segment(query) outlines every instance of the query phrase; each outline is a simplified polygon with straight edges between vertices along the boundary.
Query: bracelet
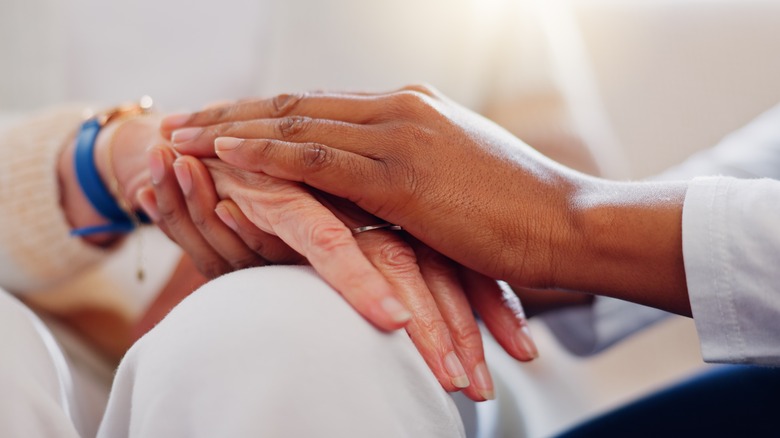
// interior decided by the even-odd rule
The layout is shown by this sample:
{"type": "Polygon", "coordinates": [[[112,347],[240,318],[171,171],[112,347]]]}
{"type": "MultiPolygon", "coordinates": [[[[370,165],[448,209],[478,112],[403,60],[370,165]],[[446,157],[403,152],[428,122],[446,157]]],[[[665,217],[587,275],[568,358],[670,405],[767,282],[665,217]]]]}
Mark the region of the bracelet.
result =
{"type": "Polygon", "coordinates": [[[78,182],[85,196],[98,213],[110,222],[108,224],[85,227],[71,230],[70,235],[75,236],[84,236],[107,232],[120,234],[132,231],[136,226],[136,222],[149,223],[149,218],[141,213],[133,217],[121,207],[102,180],[96,166],[94,154],[97,136],[102,128],[111,121],[121,117],[145,114],[151,110],[151,99],[146,96],[138,104],[119,107],[100,115],[92,117],[82,124],[77,135],[74,157],[75,170],[78,182]]]}

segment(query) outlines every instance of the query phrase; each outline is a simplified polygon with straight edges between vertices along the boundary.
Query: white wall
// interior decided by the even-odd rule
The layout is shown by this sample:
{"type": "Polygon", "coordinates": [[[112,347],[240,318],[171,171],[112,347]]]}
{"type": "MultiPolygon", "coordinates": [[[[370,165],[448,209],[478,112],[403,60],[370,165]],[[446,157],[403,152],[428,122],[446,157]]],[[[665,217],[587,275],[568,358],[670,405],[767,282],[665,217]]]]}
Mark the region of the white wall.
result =
{"type": "Polygon", "coordinates": [[[708,147],[730,132],[780,100],[780,1],[752,0],[573,0],[573,6],[602,100],[616,137],[628,160],[629,175],[633,177],[647,176],[683,159],[694,151],[708,147]]]}

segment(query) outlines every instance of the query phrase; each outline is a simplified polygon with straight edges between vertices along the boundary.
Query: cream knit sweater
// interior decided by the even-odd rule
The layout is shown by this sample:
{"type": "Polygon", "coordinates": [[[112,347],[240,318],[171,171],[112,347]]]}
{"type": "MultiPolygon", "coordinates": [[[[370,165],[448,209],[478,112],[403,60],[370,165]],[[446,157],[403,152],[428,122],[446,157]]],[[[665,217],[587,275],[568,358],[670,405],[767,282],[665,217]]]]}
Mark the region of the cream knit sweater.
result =
{"type": "Polygon", "coordinates": [[[83,116],[85,107],[75,105],[47,110],[0,128],[0,147],[5,153],[0,165],[0,287],[17,294],[50,287],[82,271],[105,257],[107,252],[86,244],[80,239],[69,236],[70,227],[61,208],[56,170],[56,165],[62,145],[73,136],[83,116]]]}
{"type": "Polygon", "coordinates": [[[110,310],[131,319],[141,314],[160,289],[166,284],[181,254],[181,250],[154,227],[148,227],[139,232],[143,239],[142,249],[137,245],[136,236],[113,250],[105,250],[87,244],[81,239],[68,235],[71,228],[61,208],[56,166],[63,145],[72,139],[84,115],[86,105],[75,104],[52,108],[33,114],[27,114],[12,120],[4,114],[6,120],[0,120],[0,147],[5,153],[5,159],[0,160],[0,288],[19,295],[51,311],[65,312],[89,307],[110,310]],[[138,282],[135,276],[140,254],[145,275],[144,282],[138,282]]]}

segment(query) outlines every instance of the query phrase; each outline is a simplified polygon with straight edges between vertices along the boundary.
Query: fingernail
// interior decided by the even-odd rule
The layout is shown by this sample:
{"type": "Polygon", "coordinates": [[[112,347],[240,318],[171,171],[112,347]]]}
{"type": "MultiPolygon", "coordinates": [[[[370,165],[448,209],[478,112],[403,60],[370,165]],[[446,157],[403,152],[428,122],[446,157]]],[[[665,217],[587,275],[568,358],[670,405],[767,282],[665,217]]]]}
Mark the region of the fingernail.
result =
{"type": "Polygon", "coordinates": [[[529,360],[531,360],[539,357],[538,350],[534,341],[531,335],[530,330],[528,326],[523,326],[517,333],[516,340],[520,348],[524,351],[529,354],[529,360]]]}
{"type": "Polygon", "coordinates": [[[470,383],[463,366],[455,353],[456,352],[449,352],[444,359],[445,366],[451,378],[452,384],[458,388],[464,388],[468,387],[470,383]]]}
{"type": "Polygon", "coordinates": [[[238,227],[237,223],[230,212],[228,208],[222,205],[218,205],[215,209],[215,213],[220,219],[224,223],[230,228],[234,231],[238,232],[238,227]]]}
{"type": "Polygon", "coordinates": [[[217,152],[222,151],[230,151],[238,148],[243,141],[243,139],[236,138],[230,137],[220,137],[215,140],[215,149],[217,152]]]}
{"type": "Polygon", "coordinates": [[[485,363],[481,361],[474,369],[475,389],[487,400],[491,400],[495,399],[494,387],[491,375],[485,363]]]}
{"type": "Polygon", "coordinates": [[[161,126],[166,129],[171,130],[176,129],[186,124],[189,119],[191,118],[191,114],[187,113],[178,113],[176,114],[172,114],[163,118],[161,122],[161,126]]]}
{"type": "Polygon", "coordinates": [[[136,200],[141,207],[144,211],[150,218],[154,222],[158,222],[160,218],[160,215],[155,202],[150,195],[151,193],[151,189],[140,189],[136,194],[136,200]]]}
{"type": "Polygon", "coordinates": [[[193,127],[191,128],[185,128],[174,131],[172,135],[171,139],[174,144],[179,143],[183,143],[192,140],[198,136],[199,136],[202,131],[202,128],[193,127]]]}
{"type": "Polygon", "coordinates": [[[149,167],[151,179],[153,184],[157,185],[161,182],[165,174],[165,168],[162,155],[159,150],[151,150],[149,157],[149,167]]]}
{"type": "Polygon", "coordinates": [[[189,167],[186,162],[176,160],[173,165],[175,175],[184,195],[188,196],[192,188],[192,178],[191,173],[189,167]]]}
{"type": "Polygon", "coordinates": [[[393,297],[387,297],[381,301],[381,306],[386,313],[390,315],[393,320],[397,323],[404,323],[410,320],[412,316],[410,312],[402,305],[400,301],[393,297]]]}

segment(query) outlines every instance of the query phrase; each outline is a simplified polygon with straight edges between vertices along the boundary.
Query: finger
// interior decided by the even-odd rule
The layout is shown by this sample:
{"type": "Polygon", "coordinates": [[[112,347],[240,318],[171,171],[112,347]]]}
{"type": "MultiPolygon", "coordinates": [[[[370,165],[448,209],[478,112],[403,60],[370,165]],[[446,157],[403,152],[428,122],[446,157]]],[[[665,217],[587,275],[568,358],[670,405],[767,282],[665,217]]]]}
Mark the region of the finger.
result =
{"type": "Polygon", "coordinates": [[[396,298],[393,287],[377,269],[366,259],[348,229],[326,209],[318,203],[305,206],[299,210],[304,219],[299,218],[295,221],[286,220],[278,221],[273,224],[273,232],[294,248],[299,247],[300,251],[323,277],[351,303],[356,310],[382,329],[393,330],[404,326],[409,320],[411,315],[404,305],[396,298]]]}
{"type": "MultiPolygon", "coordinates": [[[[357,202],[361,192],[371,193],[373,198],[381,198],[392,186],[385,178],[386,173],[381,164],[372,159],[317,143],[292,143],[274,140],[246,140],[223,136],[215,141],[216,153],[222,161],[242,169],[254,172],[261,172],[282,179],[301,182],[331,194],[357,202]]],[[[369,212],[374,212],[364,206],[369,212]]]]}
{"type": "Polygon", "coordinates": [[[402,301],[414,316],[405,327],[411,339],[426,362],[444,389],[451,392],[470,387],[470,382],[468,376],[455,348],[449,328],[438,308],[437,304],[420,272],[415,254],[411,247],[399,237],[387,232],[377,231],[357,235],[360,246],[369,259],[394,287],[402,301]]]}
{"type": "Polygon", "coordinates": [[[191,221],[209,245],[234,269],[241,269],[249,267],[266,265],[266,260],[261,255],[249,248],[240,237],[223,222],[217,215],[215,211],[216,206],[219,201],[209,172],[200,161],[193,157],[187,156],[180,156],[173,164],[173,169],[185,201],[191,221]]]}
{"type": "Polygon", "coordinates": [[[172,142],[175,150],[182,154],[203,157],[215,156],[214,140],[219,137],[231,137],[255,139],[270,139],[301,143],[314,141],[326,144],[337,144],[339,149],[353,151],[365,150],[370,146],[368,138],[371,130],[375,127],[330,120],[298,116],[289,116],[281,118],[228,122],[202,127],[193,127],[177,130],[172,136],[172,142]]]}
{"type": "Polygon", "coordinates": [[[476,401],[489,400],[494,398],[494,387],[491,375],[487,367],[480,330],[462,286],[457,267],[452,261],[422,244],[415,242],[414,246],[418,257],[420,269],[442,315],[449,329],[458,355],[465,366],[472,384],[464,393],[476,401]]]}
{"type": "Polygon", "coordinates": [[[219,201],[214,211],[220,219],[239,236],[247,246],[265,259],[274,264],[302,264],[307,262],[303,256],[292,249],[280,239],[276,236],[265,232],[256,227],[253,223],[249,221],[233,200],[227,200],[219,201]]]}
{"type": "MultiPolygon", "coordinates": [[[[227,99],[223,99],[208,103],[202,107],[202,110],[212,110],[233,105],[239,101],[227,99]]],[[[161,123],[159,129],[161,136],[165,139],[170,140],[172,135],[172,130],[171,126],[176,126],[169,121],[169,123],[161,123]]],[[[185,121],[190,117],[191,113],[185,113],[172,113],[162,119],[161,122],[168,119],[172,121],[178,120],[185,121]]]]}
{"type": "Polygon", "coordinates": [[[160,214],[157,208],[157,202],[153,187],[150,185],[141,188],[137,191],[135,196],[136,202],[146,214],[152,222],[159,226],[164,226],[160,220],[160,214]]]}
{"type": "MultiPolygon", "coordinates": [[[[408,333],[426,362],[444,388],[449,391],[465,388],[478,400],[483,399],[471,389],[469,379],[454,343],[448,326],[423,276],[414,250],[399,234],[385,231],[355,234],[361,248],[371,261],[396,289],[402,302],[412,311],[413,317],[406,327],[408,333]]],[[[315,197],[349,227],[354,227],[371,223],[377,219],[349,202],[321,192],[314,192],[315,197]]],[[[466,301],[467,312],[471,312],[466,301]]]]}
{"type": "Polygon", "coordinates": [[[210,168],[217,184],[219,193],[228,193],[250,221],[262,230],[277,235],[294,250],[305,256],[321,276],[335,289],[363,316],[383,330],[394,330],[404,326],[412,315],[395,296],[392,286],[368,260],[358,246],[349,229],[307,191],[298,185],[287,181],[276,180],[268,181],[271,177],[259,174],[245,175],[243,180],[234,176],[235,172],[216,168],[210,168]],[[267,181],[258,181],[262,177],[267,181]]]}
{"type": "Polygon", "coordinates": [[[303,115],[314,118],[338,120],[351,123],[364,123],[382,111],[382,101],[374,95],[301,93],[299,94],[282,94],[269,99],[258,99],[239,102],[234,105],[212,108],[189,114],[184,113],[171,115],[163,119],[161,123],[161,128],[165,133],[189,127],[200,127],[234,121],[242,121],[266,118],[278,118],[293,115],[303,115]]]}
{"type": "Polygon", "coordinates": [[[464,268],[460,274],[469,300],[499,344],[513,357],[522,361],[529,361],[538,357],[538,350],[533,340],[519,299],[509,287],[474,271],[464,268]]]}
{"type": "Polygon", "coordinates": [[[149,156],[149,166],[157,205],[158,223],[168,236],[193,258],[200,272],[211,279],[232,270],[230,264],[219,255],[203,237],[191,219],[178,182],[174,174],[172,166],[175,158],[172,150],[162,145],[151,149],[149,156]]]}

